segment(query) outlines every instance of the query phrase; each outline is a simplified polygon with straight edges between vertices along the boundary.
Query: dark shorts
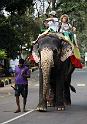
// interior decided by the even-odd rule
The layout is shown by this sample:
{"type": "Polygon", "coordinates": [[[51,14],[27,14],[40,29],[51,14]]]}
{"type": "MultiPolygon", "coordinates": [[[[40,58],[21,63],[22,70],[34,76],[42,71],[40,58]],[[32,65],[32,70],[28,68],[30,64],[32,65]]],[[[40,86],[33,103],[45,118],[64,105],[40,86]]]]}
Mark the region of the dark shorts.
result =
{"type": "Polygon", "coordinates": [[[15,89],[15,96],[20,96],[21,93],[22,97],[26,98],[28,94],[28,84],[16,84],[15,87],[16,91],[15,89]]]}

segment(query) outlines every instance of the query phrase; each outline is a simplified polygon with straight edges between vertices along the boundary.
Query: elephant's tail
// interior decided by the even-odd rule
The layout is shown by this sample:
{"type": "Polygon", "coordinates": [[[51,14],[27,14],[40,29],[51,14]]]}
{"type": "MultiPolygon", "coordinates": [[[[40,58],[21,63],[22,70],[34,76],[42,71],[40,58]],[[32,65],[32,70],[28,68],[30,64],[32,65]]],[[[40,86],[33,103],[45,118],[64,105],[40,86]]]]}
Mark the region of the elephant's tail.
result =
{"type": "Polygon", "coordinates": [[[76,93],[76,90],[74,86],[70,85],[70,88],[72,92],[76,93]]]}

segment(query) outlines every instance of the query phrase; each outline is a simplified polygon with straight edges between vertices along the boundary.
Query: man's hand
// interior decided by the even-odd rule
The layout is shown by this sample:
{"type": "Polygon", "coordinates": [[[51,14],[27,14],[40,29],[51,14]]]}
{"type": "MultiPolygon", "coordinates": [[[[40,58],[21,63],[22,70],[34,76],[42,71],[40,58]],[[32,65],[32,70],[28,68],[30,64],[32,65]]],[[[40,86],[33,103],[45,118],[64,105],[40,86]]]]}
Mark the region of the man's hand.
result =
{"type": "Polygon", "coordinates": [[[73,32],[76,32],[76,27],[73,27],[73,32]]]}

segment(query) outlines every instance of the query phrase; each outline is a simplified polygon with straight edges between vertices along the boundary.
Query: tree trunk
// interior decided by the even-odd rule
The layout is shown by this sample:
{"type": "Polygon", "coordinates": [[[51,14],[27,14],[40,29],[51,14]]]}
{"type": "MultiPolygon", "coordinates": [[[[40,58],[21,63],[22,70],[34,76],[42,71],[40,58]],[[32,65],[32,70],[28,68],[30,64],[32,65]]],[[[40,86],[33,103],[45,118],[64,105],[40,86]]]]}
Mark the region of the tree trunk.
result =
{"type": "Polygon", "coordinates": [[[55,10],[55,6],[56,0],[52,0],[52,9],[55,10]]]}
{"type": "Polygon", "coordinates": [[[4,69],[5,76],[9,76],[9,59],[5,59],[4,61],[4,65],[5,71],[4,69]]]}

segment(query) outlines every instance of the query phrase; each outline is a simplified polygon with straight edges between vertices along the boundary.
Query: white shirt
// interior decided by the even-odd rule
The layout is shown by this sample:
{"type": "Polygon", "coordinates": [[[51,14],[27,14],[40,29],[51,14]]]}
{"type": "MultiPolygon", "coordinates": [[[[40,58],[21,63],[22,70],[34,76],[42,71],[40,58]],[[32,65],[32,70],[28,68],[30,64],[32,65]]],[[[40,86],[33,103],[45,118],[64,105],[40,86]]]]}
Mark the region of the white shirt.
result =
{"type": "Polygon", "coordinates": [[[71,31],[72,27],[71,24],[67,23],[62,23],[61,25],[60,32],[62,33],[68,31],[68,32],[71,31]]]}
{"type": "Polygon", "coordinates": [[[48,23],[49,27],[49,29],[52,29],[56,32],[58,32],[58,24],[59,26],[58,18],[54,17],[56,18],[53,18],[53,21],[49,21],[48,23]]]}

